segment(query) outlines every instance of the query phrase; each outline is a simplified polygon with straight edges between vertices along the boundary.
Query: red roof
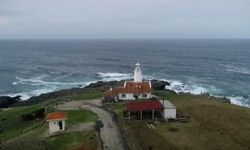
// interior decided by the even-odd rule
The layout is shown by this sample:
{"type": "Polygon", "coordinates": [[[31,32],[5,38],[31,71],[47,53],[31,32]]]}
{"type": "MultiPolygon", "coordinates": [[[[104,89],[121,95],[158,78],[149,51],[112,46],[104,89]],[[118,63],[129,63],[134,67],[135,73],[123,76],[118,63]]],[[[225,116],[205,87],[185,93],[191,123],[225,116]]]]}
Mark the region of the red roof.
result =
{"type": "Polygon", "coordinates": [[[124,83],[125,85],[124,87],[120,87],[114,88],[111,90],[106,91],[104,95],[106,96],[113,97],[117,96],[120,93],[130,93],[137,94],[150,93],[152,92],[151,88],[150,81],[135,82],[131,81],[127,81],[124,83]]]}
{"type": "Polygon", "coordinates": [[[130,81],[125,83],[124,93],[131,93],[136,94],[147,93],[151,93],[151,88],[150,83],[149,81],[135,82],[130,81]]]}
{"type": "Polygon", "coordinates": [[[55,112],[47,114],[46,119],[47,121],[52,120],[60,120],[67,119],[67,112],[55,112]]]}
{"type": "Polygon", "coordinates": [[[157,100],[148,100],[146,101],[140,101],[128,103],[126,104],[125,109],[130,112],[140,111],[141,109],[142,111],[149,110],[161,110],[161,112],[164,108],[164,106],[157,100]]]}
{"type": "Polygon", "coordinates": [[[115,88],[114,88],[111,90],[106,91],[104,94],[105,96],[114,97],[118,95],[118,94],[123,92],[124,90],[124,88],[122,87],[117,87],[115,88]]]}

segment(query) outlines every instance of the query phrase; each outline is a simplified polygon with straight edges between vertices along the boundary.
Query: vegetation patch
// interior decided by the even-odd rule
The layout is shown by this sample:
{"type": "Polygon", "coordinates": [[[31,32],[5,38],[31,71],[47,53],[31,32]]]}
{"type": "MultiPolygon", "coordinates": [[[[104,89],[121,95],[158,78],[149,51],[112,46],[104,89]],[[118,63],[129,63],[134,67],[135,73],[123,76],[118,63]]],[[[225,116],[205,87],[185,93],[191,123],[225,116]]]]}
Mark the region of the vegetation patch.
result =
{"type": "Polygon", "coordinates": [[[35,128],[41,125],[43,121],[39,119],[35,119],[30,121],[23,121],[21,117],[27,114],[32,114],[36,111],[42,108],[42,105],[38,104],[38,105],[27,106],[23,107],[14,107],[14,108],[2,111],[0,111],[0,127],[1,131],[0,136],[0,141],[4,141],[9,139],[14,138],[22,134],[26,133],[35,128]]]}
{"type": "Polygon", "coordinates": [[[124,120],[122,116],[122,104],[105,104],[104,107],[116,113],[118,117],[118,125],[121,129],[122,133],[124,134],[130,149],[134,150],[141,149],[178,149],[197,150],[204,149],[202,150],[219,149],[223,150],[232,149],[236,149],[245,150],[250,149],[250,128],[249,124],[250,120],[250,109],[230,104],[225,98],[217,98],[206,95],[177,94],[170,91],[158,91],[157,93],[161,98],[170,100],[177,108],[177,113],[187,113],[190,117],[189,122],[162,122],[159,124],[154,124],[155,129],[149,128],[144,121],[128,120],[124,120]]]}
{"type": "Polygon", "coordinates": [[[92,122],[96,121],[98,117],[97,116],[96,114],[88,110],[71,110],[66,112],[68,112],[68,119],[66,121],[66,125],[70,125],[68,126],[79,123],[92,122]]]}
{"type": "Polygon", "coordinates": [[[24,121],[30,121],[36,119],[43,119],[45,114],[43,113],[45,113],[45,109],[44,108],[40,108],[30,113],[25,114],[21,115],[21,120],[24,121]]]}
{"type": "Polygon", "coordinates": [[[72,98],[74,100],[86,100],[95,99],[99,98],[103,96],[103,93],[99,91],[89,91],[91,92],[80,93],[82,94],[73,95],[72,98]]]}
{"type": "Polygon", "coordinates": [[[47,149],[56,150],[94,150],[98,149],[99,145],[97,134],[93,131],[88,131],[90,132],[78,132],[65,134],[58,136],[52,137],[47,140],[47,149]]]}

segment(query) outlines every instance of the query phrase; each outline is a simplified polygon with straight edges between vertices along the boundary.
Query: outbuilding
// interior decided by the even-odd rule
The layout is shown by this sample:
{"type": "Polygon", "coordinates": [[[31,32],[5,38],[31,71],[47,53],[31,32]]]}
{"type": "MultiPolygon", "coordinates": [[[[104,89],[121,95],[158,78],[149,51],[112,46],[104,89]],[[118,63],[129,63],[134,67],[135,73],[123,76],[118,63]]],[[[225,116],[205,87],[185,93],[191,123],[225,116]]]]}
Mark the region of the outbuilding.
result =
{"type": "Polygon", "coordinates": [[[154,120],[156,115],[159,114],[160,114],[161,117],[166,120],[171,119],[175,119],[176,117],[176,107],[170,102],[166,100],[145,100],[141,101],[137,101],[131,102],[125,104],[125,111],[128,112],[128,117],[130,118],[131,113],[136,114],[140,113],[139,114],[141,120],[142,120],[144,116],[145,113],[145,115],[149,113],[150,113],[152,120],[154,120]]]}
{"type": "Polygon", "coordinates": [[[157,100],[146,100],[142,101],[139,101],[127,103],[125,106],[125,111],[127,111],[130,118],[130,114],[133,113],[137,113],[137,111],[140,115],[140,119],[142,120],[143,118],[143,114],[147,113],[145,112],[150,112],[152,116],[152,120],[154,120],[155,116],[155,113],[158,112],[162,113],[164,108],[162,104],[157,100]]]}
{"type": "Polygon", "coordinates": [[[67,112],[55,112],[47,114],[46,118],[46,122],[47,120],[49,124],[49,132],[50,134],[61,131],[65,131],[65,121],[67,118],[67,112]]]}
{"type": "Polygon", "coordinates": [[[160,100],[161,103],[164,107],[163,113],[164,119],[175,119],[176,117],[176,108],[170,101],[166,100],[160,100]]]}

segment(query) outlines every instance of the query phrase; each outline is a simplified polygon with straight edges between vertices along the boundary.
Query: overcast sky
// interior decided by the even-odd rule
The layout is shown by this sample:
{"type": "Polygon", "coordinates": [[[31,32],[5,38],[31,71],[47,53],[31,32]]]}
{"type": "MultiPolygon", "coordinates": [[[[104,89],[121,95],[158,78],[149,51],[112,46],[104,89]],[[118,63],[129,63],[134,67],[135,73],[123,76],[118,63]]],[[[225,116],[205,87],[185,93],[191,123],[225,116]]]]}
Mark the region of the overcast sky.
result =
{"type": "Polygon", "coordinates": [[[86,39],[95,38],[99,39],[130,38],[220,38],[250,38],[250,0],[0,0],[0,39],[21,38],[67,38],[82,38],[86,39]]]}

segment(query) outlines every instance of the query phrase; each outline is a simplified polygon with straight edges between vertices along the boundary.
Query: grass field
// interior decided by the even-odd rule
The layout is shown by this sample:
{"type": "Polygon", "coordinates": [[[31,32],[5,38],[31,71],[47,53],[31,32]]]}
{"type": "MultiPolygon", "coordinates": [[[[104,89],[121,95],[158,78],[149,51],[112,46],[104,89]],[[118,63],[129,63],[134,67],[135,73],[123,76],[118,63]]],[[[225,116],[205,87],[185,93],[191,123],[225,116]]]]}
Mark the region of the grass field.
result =
{"type": "Polygon", "coordinates": [[[2,141],[16,137],[27,132],[33,128],[40,125],[42,122],[42,120],[23,121],[21,119],[21,115],[25,114],[30,113],[42,107],[42,106],[38,104],[36,105],[21,107],[17,107],[1,111],[0,112],[0,126],[1,124],[2,131],[0,134],[0,140],[2,140],[2,141]]]}
{"type": "Polygon", "coordinates": [[[97,150],[99,146],[98,138],[97,134],[93,131],[88,131],[90,132],[77,132],[73,133],[65,134],[58,136],[52,137],[47,140],[47,148],[53,150],[97,150]]]}
{"type": "Polygon", "coordinates": [[[149,129],[144,121],[139,121],[133,120],[125,122],[121,117],[122,108],[121,104],[116,104],[112,106],[107,105],[106,108],[114,111],[118,117],[118,125],[121,127],[124,134],[131,149],[161,149],[180,150],[184,149],[189,150],[212,150],[218,149],[223,150],[234,149],[245,150],[250,149],[250,109],[225,103],[226,99],[221,99],[211,98],[206,95],[202,95],[196,96],[188,94],[182,94],[178,95],[161,93],[161,96],[171,101],[177,108],[177,112],[187,113],[192,117],[187,123],[175,122],[170,122],[158,124],[155,124],[156,129],[149,129]]]}
{"type": "Polygon", "coordinates": [[[99,91],[97,91],[93,90],[95,91],[90,91],[85,93],[74,95],[72,97],[73,100],[86,100],[95,99],[99,98],[103,96],[103,93],[99,91]]]}
{"type": "Polygon", "coordinates": [[[97,120],[97,115],[94,113],[90,111],[86,110],[71,110],[66,112],[68,112],[68,119],[66,121],[66,125],[69,126],[73,124],[82,123],[89,122],[93,122],[97,120]]]}
{"type": "MultiPolygon", "coordinates": [[[[83,150],[81,149],[88,150],[95,150],[99,148],[99,140],[97,135],[95,131],[81,132],[77,132],[66,134],[61,134],[61,135],[48,138],[48,125],[46,122],[43,124],[39,124],[43,122],[42,120],[37,120],[25,122],[21,120],[21,115],[24,114],[29,113],[40,108],[42,105],[32,105],[34,106],[12,108],[5,111],[1,111],[1,117],[7,119],[3,121],[3,131],[0,135],[2,141],[6,141],[2,148],[10,150],[27,150],[25,149],[34,150],[83,150]],[[30,130],[26,130],[38,124],[39,126],[30,130]]],[[[97,115],[91,111],[85,110],[69,110],[68,113],[68,118],[65,125],[70,126],[74,124],[81,123],[96,121],[97,119],[97,115]]],[[[0,147],[1,150],[1,144],[0,147]]]]}
{"type": "MultiPolygon", "coordinates": [[[[78,132],[63,134],[47,138],[45,138],[41,135],[39,134],[44,133],[44,129],[46,128],[41,127],[24,136],[23,136],[18,139],[9,142],[9,143],[2,145],[2,149],[15,150],[95,150],[99,149],[100,145],[98,137],[96,132],[94,131],[78,132]]],[[[1,149],[1,145],[0,148],[1,149]]]]}

